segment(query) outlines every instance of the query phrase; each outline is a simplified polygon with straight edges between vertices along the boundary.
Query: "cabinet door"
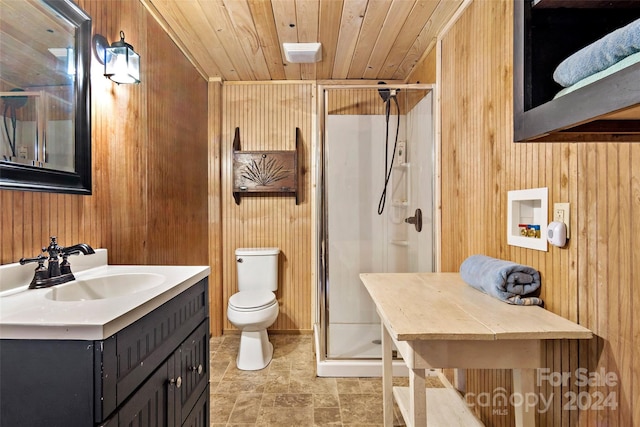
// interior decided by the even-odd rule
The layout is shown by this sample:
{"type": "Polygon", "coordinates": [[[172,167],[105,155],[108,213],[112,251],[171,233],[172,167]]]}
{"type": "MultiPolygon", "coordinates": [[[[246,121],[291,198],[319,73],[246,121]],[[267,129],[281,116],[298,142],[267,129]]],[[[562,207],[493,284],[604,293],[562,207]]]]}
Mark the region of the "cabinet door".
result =
{"type": "Polygon", "coordinates": [[[182,425],[185,420],[209,383],[209,338],[208,321],[205,320],[182,344],[176,353],[175,357],[177,365],[175,369],[183,380],[180,388],[176,390],[176,398],[180,400],[176,401],[175,425],[182,425]]]}
{"type": "Polygon", "coordinates": [[[209,388],[208,384],[207,386],[196,403],[194,407],[186,418],[181,427],[209,427],[210,425],[209,388]]]}
{"type": "Polygon", "coordinates": [[[179,347],[194,329],[206,318],[208,313],[207,298],[207,280],[205,279],[198,284],[193,286],[124,329],[117,333],[117,371],[104,373],[117,379],[116,390],[118,406],[125,401],[160,364],[179,347]]]}
{"type": "Polygon", "coordinates": [[[177,387],[171,384],[169,379],[174,378],[173,371],[175,364],[173,356],[170,356],[165,363],[158,368],[131,397],[122,407],[118,412],[117,417],[119,427],[165,427],[172,426],[174,417],[173,404],[175,397],[175,391],[177,387]]]}

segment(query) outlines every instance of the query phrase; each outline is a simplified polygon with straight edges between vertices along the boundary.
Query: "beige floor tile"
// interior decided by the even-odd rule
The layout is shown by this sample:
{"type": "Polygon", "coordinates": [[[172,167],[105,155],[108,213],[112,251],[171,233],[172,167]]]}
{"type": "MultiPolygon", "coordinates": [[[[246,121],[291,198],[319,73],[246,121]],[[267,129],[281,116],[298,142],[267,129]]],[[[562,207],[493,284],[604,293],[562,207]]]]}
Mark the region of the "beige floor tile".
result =
{"type": "MultiPolygon", "coordinates": [[[[380,378],[321,378],[316,376],[315,357],[313,350],[313,338],[309,335],[274,335],[269,337],[274,345],[274,357],[267,367],[258,371],[244,371],[237,369],[235,361],[239,344],[239,335],[232,334],[227,336],[212,338],[210,346],[211,352],[211,427],[287,427],[336,426],[365,427],[382,426],[382,382],[380,378]]],[[[394,404],[394,426],[405,426],[398,409],[394,404]]],[[[439,379],[427,377],[427,387],[443,387],[439,379]]],[[[394,385],[407,386],[409,379],[394,377],[394,385]]]]}
{"type": "Polygon", "coordinates": [[[262,397],[262,393],[240,393],[236,400],[228,421],[230,423],[256,423],[260,412],[261,403],[262,397]]]}
{"type": "Polygon", "coordinates": [[[237,398],[237,393],[220,394],[218,393],[211,393],[210,400],[210,418],[212,422],[226,424],[233,409],[237,398]]]}
{"type": "Polygon", "coordinates": [[[252,380],[248,380],[226,381],[222,380],[224,381],[220,381],[214,391],[217,393],[264,393],[264,387],[265,381],[259,382],[252,380]]]}
{"type": "Polygon", "coordinates": [[[212,357],[210,364],[210,382],[219,382],[223,377],[229,366],[231,362],[227,360],[221,360],[217,358],[212,357]]]}
{"type": "Polygon", "coordinates": [[[226,370],[222,379],[224,381],[254,381],[265,382],[267,377],[269,373],[269,369],[267,368],[261,370],[253,371],[245,371],[241,370],[236,367],[235,363],[231,363],[226,370]]]}
{"type": "Polygon", "coordinates": [[[278,394],[275,399],[273,406],[276,407],[313,407],[313,394],[295,394],[287,393],[285,394],[278,394]]]}
{"type": "Polygon", "coordinates": [[[270,364],[269,365],[269,370],[270,372],[279,371],[290,371],[292,367],[292,361],[288,358],[285,356],[278,358],[273,358],[270,364]]]}
{"type": "Polygon", "coordinates": [[[340,413],[340,409],[336,407],[330,408],[314,408],[314,426],[318,427],[323,426],[341,426],[342,422],[340,413]]]}
{"type": "Polygon", "coordinates": [[[339,394],[357,394],[361,393],[359,378],[336,378],[337,389],[339,394]]]}
{"type": "Polygon", "coordinates": [[[310,393],[333,394],[337,394],[338,392],[335,378],[324,378],[312,376],[300,375],[296,375],[296,371],[292,371],[289,386],[289,392],[294,393],[310,393]]]}
{"type": "Polygon", "coordinates": [[[264,393],[285,393],[289,392],[290,375],[290,371],[286,371],[270,371],[267,377],[266,381],[264,385],[264,393]]]}
{"type": "Polygon", "coordinates": [[[307,407],[261,407],[259,415],[256,424],[258,426],[289,427],[313,426],[313,408],[309,406],[307,407]]]}
{"type": "Polygon", "coordinates": [[[382,396],[375,394],[340,394],[339,396],[341,415],[343,423],[347,424],[364,423],[362,424],[378,423],[383,420],[382,396]]]}
{"type": "Polygon", "coordinates": [[[337,395],[333,394],[323,394],[317,393],[313,395],[314,397],[314,408],[339,408],[339,400],[337,395]]]}
{"type": "Polygon", "coordinates": [[[382,378],[359,378],[359,383],[360,389],[362,393],[367,393],[378,394],[382,395],[382,378]]]}

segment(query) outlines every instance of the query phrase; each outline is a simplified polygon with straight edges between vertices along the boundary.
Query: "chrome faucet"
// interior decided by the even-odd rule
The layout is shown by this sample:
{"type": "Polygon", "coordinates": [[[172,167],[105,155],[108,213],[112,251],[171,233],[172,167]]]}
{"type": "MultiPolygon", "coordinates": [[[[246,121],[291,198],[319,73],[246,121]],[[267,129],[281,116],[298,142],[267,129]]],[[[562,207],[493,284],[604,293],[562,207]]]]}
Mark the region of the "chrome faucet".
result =
{"type": "Polygon", "coordinates": [[[18,262],[22,265],[33,262],[39,263],[35,270],[33,278],[28,289],[44,288],[76,280],[71,270],[71,266],[68,260],[69,256],[81,253],[85,255],[93,254],[96,252],[89,245],[82,243],[67,247],[62,247],[58,245],[56,236],[52,236],[48,247],[42,247],[42,253],[48,252],[49,257],[41,254],[33,258],[21,258],[18,262]],[[44,266],[45,261],[48,261],[48,267],[44,266]]]}

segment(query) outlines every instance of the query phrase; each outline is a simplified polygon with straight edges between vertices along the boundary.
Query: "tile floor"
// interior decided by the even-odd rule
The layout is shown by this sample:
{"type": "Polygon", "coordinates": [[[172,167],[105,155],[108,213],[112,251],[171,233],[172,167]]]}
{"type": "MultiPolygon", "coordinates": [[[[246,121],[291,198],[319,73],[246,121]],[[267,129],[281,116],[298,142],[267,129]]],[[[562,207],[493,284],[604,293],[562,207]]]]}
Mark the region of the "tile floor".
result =
{"type": "MultiPolygon", "coordinates": [[[[270,338],[275,347],[273,360],[265,369],[258,371],[242,371],[237,369],[235,363],[239,340],[238,334],[211,338],[211,426],[269,426],[278,427],[293,426],[297,427],[312,426],[382,426],[383,415],[382,404],[382,382],[380,378],[316,378],[312,335],[271,335],[270,338]]],[[[431,378],[427,387],[443,387],[439,379],[431,378]]],[[[394,425],[403,426],[403,422],[396,406],[394,425]]],[[[394,382],[404,385],[408,383],[405,378],[394,378],[394,382]]]]}

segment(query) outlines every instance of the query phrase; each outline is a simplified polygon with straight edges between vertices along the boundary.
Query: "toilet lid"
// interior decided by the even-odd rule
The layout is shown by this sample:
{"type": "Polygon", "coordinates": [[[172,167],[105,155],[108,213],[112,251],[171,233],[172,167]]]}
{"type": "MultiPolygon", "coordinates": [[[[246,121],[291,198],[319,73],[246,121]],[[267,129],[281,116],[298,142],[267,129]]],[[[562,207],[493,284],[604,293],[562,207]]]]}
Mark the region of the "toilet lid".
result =
{"type": "Polygon", "coordinates": [[[274,293],[270,291],[241,291],[232,295],[229,300],[229,305],[240,311],[251,311],[260,309],[271,305],[276,301],[276,297],[274,293]]]}

